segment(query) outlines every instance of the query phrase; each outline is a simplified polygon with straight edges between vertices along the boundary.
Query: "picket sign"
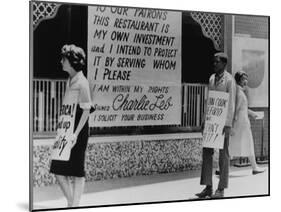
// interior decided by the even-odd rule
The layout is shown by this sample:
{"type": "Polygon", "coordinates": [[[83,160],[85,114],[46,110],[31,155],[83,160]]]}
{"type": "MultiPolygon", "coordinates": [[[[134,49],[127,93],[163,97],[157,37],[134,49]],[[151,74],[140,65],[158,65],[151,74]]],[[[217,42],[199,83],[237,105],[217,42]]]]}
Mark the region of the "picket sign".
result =
{"type": "Polygon", "coordinates": [[[54,160],[68,161],[70,157],[72,145],[72,140],[71,142],[70,137],[73,133],[74,129],[75,118],[77,106],[78,98],[79,91],[77,90],[71,89],[67,91],[66,91],[61,108],[59,114],[59,118],[57,126],[57,133],[53,147],[52,152],[51,159],[54,160]]]}
{"type": "Polygon", "coordinates": [[[224,139],[224,134],[222,134],[225,124],[227,115],[229,98],[229,94],[225,92],[218,91],[214,91],[210,90],[208,94],[207,107],[205,120],[205,124],[203,132],[203,147],[214,148],[223,149],[224,139]]]}

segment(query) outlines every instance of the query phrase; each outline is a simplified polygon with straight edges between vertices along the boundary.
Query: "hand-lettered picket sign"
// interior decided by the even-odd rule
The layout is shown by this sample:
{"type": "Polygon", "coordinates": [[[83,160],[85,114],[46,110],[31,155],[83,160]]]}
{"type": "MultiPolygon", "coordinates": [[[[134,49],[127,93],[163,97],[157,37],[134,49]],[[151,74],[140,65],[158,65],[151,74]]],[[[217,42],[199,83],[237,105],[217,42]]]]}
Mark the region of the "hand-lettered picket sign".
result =
{"type": "Polygon", "coordinates": [[[57,126],[57,136],[56,136],[52,151],[52,160],[58,160],[67,161],[69,160],[73,141],[71,140],[73,137],[74,126],[76,111],[79,91],[77,90],[72,90],[74,89],[66,91],[61,108],[59,112],[59,118],[57,126]]]}
{"type": "Polygon", "coordinates": [[[203,147],[214,148],[216,148],[223,149],[224,139],[223,129],[225,125],[227,115],[228,107],[229,94],[225,92],[217,91],[209,91],[207,103],[207,107],[205,120],[205,124],[203,134],[203,147]]]}

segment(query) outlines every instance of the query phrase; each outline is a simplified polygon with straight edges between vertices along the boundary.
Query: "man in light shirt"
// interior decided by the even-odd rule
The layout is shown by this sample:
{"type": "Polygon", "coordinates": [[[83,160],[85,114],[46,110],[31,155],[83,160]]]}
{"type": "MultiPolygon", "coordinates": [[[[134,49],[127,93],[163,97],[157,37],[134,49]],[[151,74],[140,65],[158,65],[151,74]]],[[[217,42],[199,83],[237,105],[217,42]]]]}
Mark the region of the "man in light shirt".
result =
{"type": "Polygon", "coordinates": [[[213,196],[213,184],[212,180],[213,174],[213,158],[214,148],[203,148],[203,161],[202,165],[201,174],[200,185],[207,185],[202,192],[195,194],[200,198],[210,197],[213,198],[224,198],[224,189],[228,187],[229,171],[229,166],[230,162],[229,155],[229,141],[230,133],[233,121],[234,110],[235,106],[236,86],[235,82],[231,74],[225,70],[227,63],[228,58],[226,54],[222,52],[214,54],[214,74],[212,74],[209,80],[209,90],[221,91],[229,93],[229,102],[226,121],[225,125],[222,132],[225,136],[223,149],[219,149],[219,167],[220,171],[218,188],[213,196]]]}

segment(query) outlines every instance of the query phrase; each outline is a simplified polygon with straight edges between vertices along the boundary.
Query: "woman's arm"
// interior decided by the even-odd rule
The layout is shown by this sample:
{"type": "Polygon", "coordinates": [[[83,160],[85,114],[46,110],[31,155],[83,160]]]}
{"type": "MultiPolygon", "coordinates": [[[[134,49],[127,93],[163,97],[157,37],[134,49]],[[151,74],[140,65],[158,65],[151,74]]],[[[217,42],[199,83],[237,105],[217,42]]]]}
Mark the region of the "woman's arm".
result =
{"type": "Polygon", "coordinates": [[[233,120],[233,124],[234,123],[237,121],[239,112],[241,109],[242,104],[242,100],[241,93],[240,94],[241,90],[240,91],[238,86],[237,87],[236,96],[235,111],[233,120]]]}
{"type": "Polygon", "coordinates": [[[80,119],[77,127],[73,135],[72,146],[74,146],[76,144],[77,140],[77,138],[80,132],[87,121],[89,117],[90,111],[90,109],[84,109],[82,115],[80,119]]]}
{"type": "Polygon", "coordinates": [[[257,118],[257,114],[252,110],[248,108],[248,115],[253,118],[256,119],[257,118]]]}
{"type": "Polygon", "coordinates": [[[73,133],[78,136],[81,130],[87,121],[89,117],[90,111],[90,109],[84,109],[82,115],[80,119],[77,127],[75,132],[73,133]]]}
{"type": "Polygon", "coordinates": [[[82,115],[77,126],[76,131],[75,129],[75,134],[78,136],[83,127],[87,121],[89,117],[90,113],[91,105],[90,91],[88,81],[85,79],[86,80],[82,81],[84,83],[81,83],[80,88],[80,99],[79,104],[83,111],[82,115]]]}
{"type": "Polygon", "coordinates": [[[83,112],[79,121],[76,129],[73,135],[74,138],[73,145],[74,146],[76,142],[76,139],[82,129],[87,121],[88,121],[89,115],[90,115],[91,103],[90,93],[89,84],[86,78],[84,78],[81,80],[80,87],[79,100],[79,104],[83,111],[83,112]]]}

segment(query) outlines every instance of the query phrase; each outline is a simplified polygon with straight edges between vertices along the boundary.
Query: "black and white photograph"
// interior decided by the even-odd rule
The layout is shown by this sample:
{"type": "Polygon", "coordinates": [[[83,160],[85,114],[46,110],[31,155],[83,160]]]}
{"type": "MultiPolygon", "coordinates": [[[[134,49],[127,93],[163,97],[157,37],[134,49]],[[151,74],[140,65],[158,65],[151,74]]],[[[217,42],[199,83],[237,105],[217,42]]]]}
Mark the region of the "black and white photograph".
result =
{"type": "Polygon", "coordinates": [[[96,3],[37,1],[29,1],[29,23],[30,35],[29,48],[30,68],[29,72],[30,134],[29,149],[30,159],[30,210],[36,211],[45,210],[111,207],[130,205],[184,202],[190,204],[241,198],[265,198],[270,196],[270,23],[270,15],[260,14],[213,12],[156,7],[94,4],[96,3]]]}

